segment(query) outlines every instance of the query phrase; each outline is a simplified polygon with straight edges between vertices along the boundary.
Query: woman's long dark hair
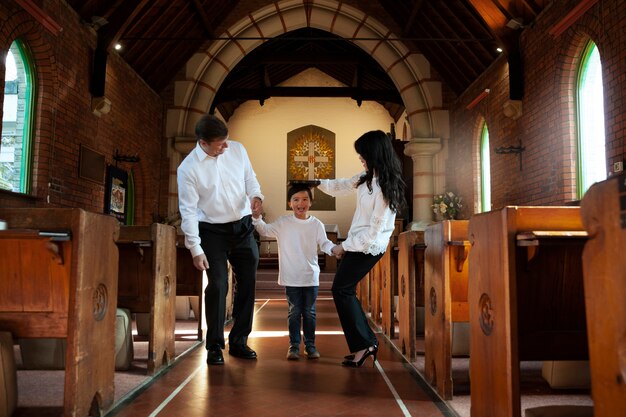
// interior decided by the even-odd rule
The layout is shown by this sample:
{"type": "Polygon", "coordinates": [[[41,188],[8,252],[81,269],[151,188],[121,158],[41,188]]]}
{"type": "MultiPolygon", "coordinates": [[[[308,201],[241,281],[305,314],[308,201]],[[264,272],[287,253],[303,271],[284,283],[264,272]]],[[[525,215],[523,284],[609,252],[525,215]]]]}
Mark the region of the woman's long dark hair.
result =
{"type": "Polygon", "coordinates": [[[385,200],[393,212],[399,212],[406,204],[404,193],[406,185],[402,177],[402,173],[401,164],[393,148],[390,137],[382,131],[377,130],[365,133],[355,141],[354,146],[357,153],[366,161],[367,167],[367,172],[358,181],[357,186],[366,183],[369,190],[372,191],[372,178],[376,175],[385,200]]]}

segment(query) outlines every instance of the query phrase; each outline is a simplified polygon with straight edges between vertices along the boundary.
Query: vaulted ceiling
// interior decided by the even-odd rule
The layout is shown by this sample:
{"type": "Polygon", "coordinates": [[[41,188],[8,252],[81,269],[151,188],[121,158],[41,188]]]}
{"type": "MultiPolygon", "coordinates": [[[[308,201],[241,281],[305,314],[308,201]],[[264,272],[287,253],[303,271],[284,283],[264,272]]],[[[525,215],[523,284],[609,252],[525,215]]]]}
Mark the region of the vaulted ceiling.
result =
{"type": "MultiPolygon", "coordinates": [[[[341,2],[359,9],[386,25],[411,51],[423,54],[450,91],[459,95],[499,56],[498,47],[511,58],[519,57],[518,36],[524,27],[530,25],[550,1],[541,0],[353,0],[341,2]]],[[[221,85],[213,103],[227,119],[245,100],[265,100],[273,96],[327,97],[346,96],[358,101],[374,100],[384,105],[393,117],[398,117],[404,109],[399,93],[387,74],[374,59],[348,39],[311,28],[305,28],[267,40],[244,58],[221,85]],[[278,88],[279,83],[308,68],[316,68],[345,84],[347,88],[320,88],[316,89],[278,88]]],[[[98,31],[98,47],[95,54],[95,63],[104,61],[116,42],[124,48],[116,52],[159,94],[175,79],[191,56],[222,36],[229,27],[263,5],[272,5],[275,1],[240,0],[67,0],[85,22],[92,25],[98,31]]],[[[313,0],[301,0],[306,8],[313,0]]]]}

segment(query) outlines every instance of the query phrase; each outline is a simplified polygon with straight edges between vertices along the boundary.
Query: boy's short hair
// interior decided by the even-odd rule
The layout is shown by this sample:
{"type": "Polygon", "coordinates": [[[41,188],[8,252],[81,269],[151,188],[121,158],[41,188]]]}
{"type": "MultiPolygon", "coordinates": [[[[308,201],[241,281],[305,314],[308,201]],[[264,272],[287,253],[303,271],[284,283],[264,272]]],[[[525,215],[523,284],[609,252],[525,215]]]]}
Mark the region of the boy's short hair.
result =
{"type": "Polygon", "coordinates": [[[313,201],[313,197],[311,189],[308,185],[304,184],[296,184],[289,187],[287,195],[287,200],[290,201],[293,195],[299,192],[303,191],[307,191],[310,200],[313,201]]]}

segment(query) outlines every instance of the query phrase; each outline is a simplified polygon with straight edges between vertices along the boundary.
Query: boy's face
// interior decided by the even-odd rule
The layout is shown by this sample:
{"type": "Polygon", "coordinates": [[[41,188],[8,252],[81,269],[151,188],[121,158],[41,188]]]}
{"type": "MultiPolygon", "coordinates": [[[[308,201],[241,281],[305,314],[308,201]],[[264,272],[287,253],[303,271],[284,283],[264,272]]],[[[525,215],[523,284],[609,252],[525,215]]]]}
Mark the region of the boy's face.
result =
{"type": "Polygon", "coordinates": [[[301,191],[292,195],[292,196],[289,202],[290,207],[294,211],[294,215],[299,219],[303,219],[304,220],[308,218],[308,212],[312,204],[311,200],[307,191],[301,191]]]}

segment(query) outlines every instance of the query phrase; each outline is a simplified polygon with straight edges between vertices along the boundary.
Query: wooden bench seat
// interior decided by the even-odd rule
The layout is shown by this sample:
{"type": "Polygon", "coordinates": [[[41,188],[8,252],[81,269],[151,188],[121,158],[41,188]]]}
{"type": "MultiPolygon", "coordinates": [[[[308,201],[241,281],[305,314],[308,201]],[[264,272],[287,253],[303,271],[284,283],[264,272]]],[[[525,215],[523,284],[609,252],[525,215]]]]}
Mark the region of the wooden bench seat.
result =
{"type": "Polygon", "coordinates": [[[468,220],[447,220],[426,227],[425,236],[424,284],[426,293],[425,306],[425,332],[424,337],[425,371],[426,381],[435,386],[440,396],[445,399],[451,399],[453,392],[452,369],[452,328],[454,323],[469,323],[468,290],[468,269],[467,259],[470,248],[468,237],[468,220]]]}
{"type": "Polygon", "coordinates": [[[578,207],[523,207],[509,206],[498,210],[474,215],[469,222],[469,238],[472,246],[469,255],[469,291],[471,404],[472,416],[489,416],[520,417],[520,360],[588,360],[581,254],[586,240],[578,207]]]}
{"type": "Polygon", "coordinates": [[[0,231],[0,297],[0,330],[10,331],[14,338],[66,338],[67,342],[63,408],[64,416],[102,415],[114,402],[115,330],[117,295],[118,250],[115,244],[119,230],[118,222],[113,217],[74,209],[36,209],[0,209],[0,218],[6,220],[10,228],[0,231]]]}
{"type": "Polygon", "coordinates": [[[581,203],[582,218],[589,237],[583,253],[583,262],[590,362],[592,394],[595,417],[608,417],[624,415],[626,407],[626,175],[621,175],[591,186],[581,203]]]}
{"type": "Polygon", "coordinates": [[[152,374],[171,363],[175,356],[175,313],[176,291],[176,229],[172,226],[156,223],[149,226],[122,226],[117,243],[119,254],[118,307],[127,309],[134,313],[149,313],[148,351],[148,374],[152,374]]]}

